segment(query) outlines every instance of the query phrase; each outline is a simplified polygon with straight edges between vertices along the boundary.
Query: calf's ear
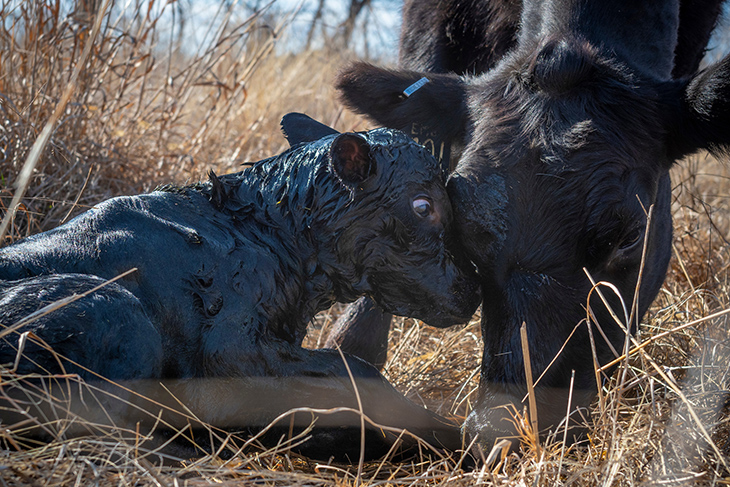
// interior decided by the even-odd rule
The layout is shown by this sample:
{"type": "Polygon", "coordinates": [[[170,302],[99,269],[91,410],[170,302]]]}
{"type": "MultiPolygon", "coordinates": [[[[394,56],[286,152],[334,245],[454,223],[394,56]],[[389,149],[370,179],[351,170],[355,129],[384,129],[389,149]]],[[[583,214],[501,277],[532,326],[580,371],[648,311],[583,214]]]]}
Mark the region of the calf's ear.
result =
{"type": "Polygon", "coordinates": [[[334,129],[324,124],[313,119],[307,115],[300,113],[293,112],[284,115],[280,123],[282,132],[289,143],[292,146],[302,143],[316,141],[323,137],[339,133],[334,129]]]}
{"type": "Polygon", "coordinates": [[[376,165],[375,161],[370,154],[370,146],[364,138],[358,135],[350,133],[346,133],[338,136],[333,142],[330,148],[330,157],[331,167],[333,171],[342,182],[349,186],[356,186],[364,181],[376,172],[376,165]]]}
{"type": "Polygon", "coordinates": [[[360,62],[351,65],[340,72],[335,82],[341,101],[352,110],[365,115],[381,125],[405,131],[414,124],[418,124],[424,129],[431,132],[441,140],[452,142],[463,135],[467,113],[465,80],[456,75],[428,73],[380,68],[367,63],[360,62]]]}
{"type": "Polygon", "coordinates": [[[675,160],[701,149],[707,149],[716,154],[730,153],[730,55],[721,61],[700,72],[682,86],[684,90],[682,97],[679,119],[669,131],[668,147],[670,156],[675,160]]]}

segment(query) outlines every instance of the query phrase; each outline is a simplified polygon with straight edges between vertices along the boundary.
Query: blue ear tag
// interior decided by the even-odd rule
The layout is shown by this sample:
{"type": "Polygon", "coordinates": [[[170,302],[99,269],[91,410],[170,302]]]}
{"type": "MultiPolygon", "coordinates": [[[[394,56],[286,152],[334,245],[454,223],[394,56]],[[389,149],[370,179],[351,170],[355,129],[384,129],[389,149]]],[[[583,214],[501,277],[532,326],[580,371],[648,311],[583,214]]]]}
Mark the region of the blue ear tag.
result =
{"type": "Polygon", "coordinates": [[[417,81],[406,88],[402,93],[407,98],[424,86],[426,84],[430,82],[429,78],[423,77],[417,81]]]}

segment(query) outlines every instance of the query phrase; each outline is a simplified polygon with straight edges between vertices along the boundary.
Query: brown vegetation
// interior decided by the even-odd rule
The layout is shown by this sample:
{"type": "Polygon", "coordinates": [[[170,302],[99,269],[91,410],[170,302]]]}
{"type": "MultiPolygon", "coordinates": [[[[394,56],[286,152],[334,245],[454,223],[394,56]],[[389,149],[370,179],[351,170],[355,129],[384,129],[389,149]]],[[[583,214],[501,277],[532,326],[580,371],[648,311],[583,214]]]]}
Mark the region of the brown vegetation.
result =
{"type": "MultiPolygon", "coordinates": [[[[730,172],[725,164],[702,154],[683,162],[674,170],[675,255],[664,287],[635,339],[647,345],[630,354],[604,386],[592,410],[593,423],[585,445],[565,447],[560,433],[538,449],[526,435],[522,456],[513,455],[494,466],[464,472],[458,458],[418,459],[406,464],[326,465],[308,461],[283,450],[263,452],[252,447],[242,452],[227,444],[227,455],[209,455],[199,459],[183,458],[173,466],[159,466],[159,455],[140,449],[133,432],[106,432],[104,436],[76,439],[59,438],[48,445],[30,446],[18,434],[27,424],[0,424],[0,485],[207,485],[212,484],[303,485],[440,485],[504,484],[513,485],[632,485],[664,481],[669,484],[725,484],[730,473],[730,430],[727,401],[730,321],[726,315],[712,316],[730,307],[730,211],[730,172]]],[[[343,111],[335,101],[330,80],[347,54],[332,52],[281,53],[276,50],[277,37],[290,19],[221,9],[221,19],[229,18],[202,46],[185,50],[160,27],[175,5],[154,1],[123,8],[123,3],[110,6],[87,61],[81,64],[71,99],[65,107],[34,170],[27,189],[3,239],[7,243],[54,226],[99,201],[112,196],[150,190],[159,184],[200,179],[210,168],[219,173],[237,171],[240,163],[280,152],[286,145],[278,129],[279,118],[288,111],[303,111],[341,130],[366,127],[366,123],[343,111]]],[[[4,218],[31,147],[56,109],[89,40],[93,21],[103,9],[102,2],[79,2],[75,11],[59,0],[0,3],[0,202],[4,218]]],[[[468,413],[477,383],[481,346],[478,319],[458,329],[433,330],[411,319],[398,319],[392,334],[386,374],[403,392],[442,413],[462,418],[468,413]]],[[[334,309],[316,318],[307,343],[316,347],[339,310],[334,309]]],[[[0,370],[0,382],[18,380],[8,365],[0,370]]]]}

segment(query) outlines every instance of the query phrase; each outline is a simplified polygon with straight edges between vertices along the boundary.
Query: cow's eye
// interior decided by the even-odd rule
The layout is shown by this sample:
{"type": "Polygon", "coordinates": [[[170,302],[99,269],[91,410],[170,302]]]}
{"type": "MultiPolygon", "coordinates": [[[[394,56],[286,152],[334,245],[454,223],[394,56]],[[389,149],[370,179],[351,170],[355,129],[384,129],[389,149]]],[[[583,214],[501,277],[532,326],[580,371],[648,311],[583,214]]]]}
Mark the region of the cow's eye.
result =
{"type": "Polygon", "coordinates": [[[420,196],[412,200],[412,207],[415,213],[420,217],[425,218],[429,216],[432,212],[432,205],[430,200],[422,196],[420,196]]]}
{"type": "Polygon", "coordinates": [[[640,227],[636,227],[629,232],[622,240],[619,245],[619,250],[622,252],[626,252],[632,250],[639,245],[642,240],[644,234],[644,230],[640,227]]]}

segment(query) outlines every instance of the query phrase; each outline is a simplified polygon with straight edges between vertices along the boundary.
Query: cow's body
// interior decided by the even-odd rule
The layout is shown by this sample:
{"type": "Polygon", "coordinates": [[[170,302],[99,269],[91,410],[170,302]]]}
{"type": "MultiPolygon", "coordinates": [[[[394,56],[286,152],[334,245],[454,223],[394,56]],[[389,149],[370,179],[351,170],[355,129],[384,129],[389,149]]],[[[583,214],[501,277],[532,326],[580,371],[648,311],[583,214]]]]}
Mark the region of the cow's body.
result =
{"type": "MultiPolygon", "coordinates": [[[[662,285],[670,255],[671,231],[669,167],[678,159],[700,148],[723,149],[730,141],[730,58],[695,75],[720,9],[720,1],[651,2],[562,0],[526,1],[515,15],[516,2],[407,2],[401,48],[401,63],[407,70],[385,70],[360,63],[343,72],[337,82],[346,104],[387,126],[405,128],[414,123],[428,127],[453,146],[452,166],[456,163],[447,185],[462,242],[479,270],[483,290],[482,329],[485,344],[478,401],[464,428],[488,448],[496,437],[514,433],[500,404],[519,404],[526,393],[519,327],[525,322],[530,340],[533,374],[541,376],[576,327],[575,333],[536,387],[541,428],[555,427],[566,414],[571,369],[577,372],[572,407],[586,406],[596,391],[585,306],[593,280],[611,282],[621,292],[629,317],[611,291],[603,290],[614,310],[632,331],[662,285]],[[409,97],[401,95],[404,89],[425,75],[431,81],[409,97]],[[496,45],[470,44],[480,25],[485,31],[481,38],[496,45]],[[455,64],[439,52],[460,52],[455,64]],[[451,70],[476,76],[441,74],[451,70]],[[471,34],[463,35],[452,26],[461,26],[471,34]]],[[[599,322],[608,341],[594,327],[598,362],[605,363],[621,350],[627,337],[594,292],[591,302],[591,323],[599,322]]]]}

